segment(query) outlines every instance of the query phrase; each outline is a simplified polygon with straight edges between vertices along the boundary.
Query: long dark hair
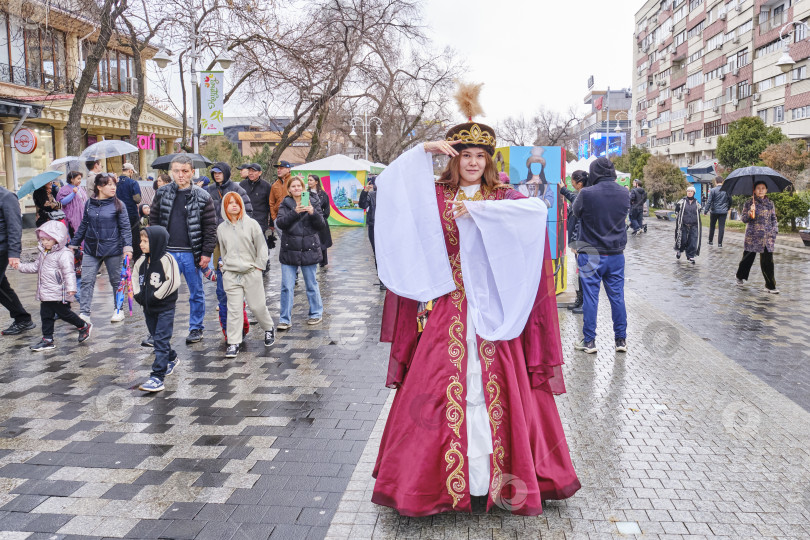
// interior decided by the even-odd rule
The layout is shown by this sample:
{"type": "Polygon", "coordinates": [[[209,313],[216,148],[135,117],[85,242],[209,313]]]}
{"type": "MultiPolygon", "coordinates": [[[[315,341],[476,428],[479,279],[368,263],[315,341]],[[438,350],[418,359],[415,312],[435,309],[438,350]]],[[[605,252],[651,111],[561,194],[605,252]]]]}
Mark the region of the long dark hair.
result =
{"type": "MultiPolygon", "coordinates": [[[[99,189],[107,185],[111,182],[117,182],[116,177],[110,173],[100,173],[95,176],[93,189],[95,198],[98,199],[100,194],[99,189]]],[[[113,202],[118,213],[122,210],[123,205],[117,196],[113,196],[113,202]]]]}
{"type": "Polygon", "coordinates": [[[314,174],[309,174],[307,178],[307,184],[310,178],[311,178],[315,180],[317,184],[317,190],[318,192],[322,192],[324,191],[323,187],[322,182],[319,176],[314,174]]]}

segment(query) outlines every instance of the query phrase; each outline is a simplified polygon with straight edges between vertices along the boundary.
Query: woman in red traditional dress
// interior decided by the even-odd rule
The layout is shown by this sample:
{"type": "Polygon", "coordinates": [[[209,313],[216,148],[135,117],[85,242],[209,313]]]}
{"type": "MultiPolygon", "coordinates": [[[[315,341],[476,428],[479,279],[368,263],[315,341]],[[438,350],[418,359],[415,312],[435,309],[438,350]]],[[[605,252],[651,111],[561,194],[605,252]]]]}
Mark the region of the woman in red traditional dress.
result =
{"type": "MultiPolygon", "coordinates": [[[[392,343],[386,386],[398,389],[385,428],[373,475],[376,479],[372,502],[394,508],[404,516],[424,516],[447,511],[472,511],[471,498],[486,496],[486,510],[496,505],[521,515],[540,515],[543,500],[570,498],[579,488],[553,394],[565,392],[561,369],[563,363],[552,268],[545,225],[547,208],[537,199],[529,199],[499,181],[494,161],[495,135],[491,127],[471,121],[451,128],[444,141],[429,142],[402,155],[378,179],[378,201],[375,229],[380,278],[389,288],[383,315],[382,340],[392,343]],[[433,182],[430,153],[452,156],[441,178],[433,182]],[[526,240],[526,224],[537,228],[537,238],[526,240]]],[[[476,105],[475,95],[466,100],[470,121],[476,105]]],[[[460,94],[475,94],[476,87],[463,89],[460,94]]]]}

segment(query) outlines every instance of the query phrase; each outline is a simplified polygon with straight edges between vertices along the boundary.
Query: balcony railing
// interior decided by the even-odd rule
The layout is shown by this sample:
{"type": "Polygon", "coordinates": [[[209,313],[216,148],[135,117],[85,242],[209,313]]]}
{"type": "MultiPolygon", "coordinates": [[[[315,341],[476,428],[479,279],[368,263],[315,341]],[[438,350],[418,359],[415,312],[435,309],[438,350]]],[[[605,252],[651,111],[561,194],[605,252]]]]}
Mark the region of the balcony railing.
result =
{"type": "Polygon", "coordinates": [[[50,92],[67,92],[72,91],[72,84],[64,77],[60,77],[35,70],[31,70],[18,66],[11,66],[7,64],[0,63],[0,82],[5,82],[28,87],[40,89],[50,92]]]}
{"type": "Polygon", "coordinates": [[[761,35],[766,33],[772,30],[780,27],[787,22],[787,13],[783,12],[770,18],[762,21],[759,26],[759,34],[761,35]]]}

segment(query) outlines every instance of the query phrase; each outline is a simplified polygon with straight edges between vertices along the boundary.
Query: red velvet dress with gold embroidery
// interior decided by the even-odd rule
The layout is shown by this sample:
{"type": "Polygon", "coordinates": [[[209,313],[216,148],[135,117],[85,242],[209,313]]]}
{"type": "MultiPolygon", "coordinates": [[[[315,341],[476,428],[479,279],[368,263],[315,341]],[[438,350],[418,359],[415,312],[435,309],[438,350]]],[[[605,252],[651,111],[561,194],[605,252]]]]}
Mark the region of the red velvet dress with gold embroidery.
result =
{"type": "MultiPolygon", "coordinates": [[[[388,293],[385,301],[381,341],[392,342],[387,385],[397,390],[384,432],[374,473],[376,480],[372,502],[394,508],[406,516],[424,516],[447,511],[471,511],[465,418],[467,360],[467,304],[461,272],[458,229],[446,202],[456,199],[457,188],[436,184],[436,195],[456,290],[435,300],[424,330],[420,334],[417,324],[417,302],[388,293]]],[[[522,516],[542,514],[542,500],[570,498],[580,487],[571,459],[553,394],[565,392],[561,369],[563,363],[551,261],[546,240],[546,257],[536,301],[521,337],[506,341],[492,342],[476,337],[493,446],[490,462],[490,479],[487,510],[496,504],[522,516]]],[[[525,196],[509,188],[499,188],[483,193],[485,200],[518,199],[525,196]]]]}

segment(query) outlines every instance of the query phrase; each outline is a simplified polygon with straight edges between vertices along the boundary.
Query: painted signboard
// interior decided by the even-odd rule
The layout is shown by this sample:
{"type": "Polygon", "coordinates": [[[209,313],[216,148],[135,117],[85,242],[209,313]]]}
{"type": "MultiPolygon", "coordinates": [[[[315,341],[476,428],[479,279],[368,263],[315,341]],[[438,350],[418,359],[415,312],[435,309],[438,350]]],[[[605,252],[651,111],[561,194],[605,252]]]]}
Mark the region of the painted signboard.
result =
{"type": "Polygon", "coordinates": [[[29,154],[35,151],[37,147],[38,141],[37,137],[33,130],[26,128],[21,128],[15,132],[13,136],[14,146],[15,150],[23,154],[29,154]]]}
{"type": "Polygon", "coordinates": [[[563,292],[566,288],[566,234],[567,212],[566,205],[559,191],[565,177],[565,151],[562,147],[519,146],[497,148],[494,157],[497,170],[506,173],[512,186],[527,196],[542,198],[549,208],[547,229],[551,254],[555,275],[556,293],[563,292]]]}

